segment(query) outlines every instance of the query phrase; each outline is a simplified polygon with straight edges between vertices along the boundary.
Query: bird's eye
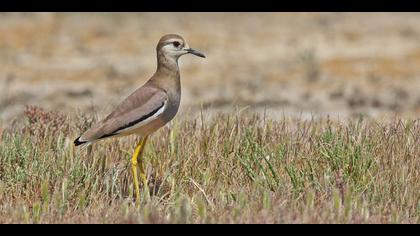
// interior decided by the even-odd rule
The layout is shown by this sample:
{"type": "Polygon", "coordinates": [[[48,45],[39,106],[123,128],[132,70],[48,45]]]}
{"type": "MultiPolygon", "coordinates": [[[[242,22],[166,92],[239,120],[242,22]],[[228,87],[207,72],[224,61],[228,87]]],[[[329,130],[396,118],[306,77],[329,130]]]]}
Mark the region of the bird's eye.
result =
{"type": "Polygon", "coordinates": [[[175,41],[174,43],[173,41],[173,46],[177,47],[181,44],[179,42],[175,41]]]}

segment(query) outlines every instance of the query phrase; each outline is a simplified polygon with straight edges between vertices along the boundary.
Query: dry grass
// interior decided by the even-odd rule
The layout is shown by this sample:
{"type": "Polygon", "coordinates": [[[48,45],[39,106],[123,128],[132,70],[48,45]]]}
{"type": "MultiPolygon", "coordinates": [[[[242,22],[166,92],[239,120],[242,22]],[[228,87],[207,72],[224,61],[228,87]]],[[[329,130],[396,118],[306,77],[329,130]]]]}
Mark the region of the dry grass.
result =
{"type": "Polygon", "coordinates": [[[0,13],[0,216],[0,223],[277,223],[420,223],[420,119],[420,43],[420,15],[416,13],[0,13]],[[165,33],[178,33],[184,36],[191,46],[204,51],[208,58],[201,60],[187,56],[180,60],[183,90],[181,108],[176,120],[152,136],[145,152],[151,192],[143,191],[140,210],[135,208],[129,160],[137,140],[133,137],[103,141],[93,146],[92,155],[72,145],[73,139],[111,109],[136,88],[142,85],[155,69],[155,43],[165,33]],[[235,106],[250,108],[246,112],[232,111],[235,106]]]}
{"type": "Polygon", "coordinates": [[[88,112],[93,104],[104,113],[110,112],[125,96],[144,83],[156,69],[155,46],[160,37],[167,33],[183,34],[190,46],[202,50],[208,57],[204,60],[188,56],[180,60],[183,90],[181,111],[192,109],[199,111],[203,103],[209,111],[225,111],[236,105],[249,105],[257,111],[269,106],[273,118],[280,117],[284,111],[289,116],[298,116],[302,113],[329,114],[347,118],[364,114],[380,119],[396,114],[409,118],[418,118],[420,114],[420,25],[420,14],[414,13],[4,13],[0,14],[0,91],[8,91],[0,94],[0,121],[7,126],[9,121],[22,114],[26,104],[37,105],[52,110],[74,112],[75,107],[88,112]]]}
{"type": "Polygon", "coordinates": [[[75,149],[71,141],[94,120],[94,116],[71,115],[45,111],[34,107],[27,109],[25,123],[16,125],[0,134],[0,223],[225,223],[420,223],[419,181],[420,177],[420,120],[399,120],[383,123],[363,119],[338,122],[326,119],[305,121],[284,118],[277,121],[248,113],[218,114],[210,117],[205,114],[198,118],[189,120],[176,120],[151,137],[145,153],[150,184],[150,196],[143,190],[140,210],[135,209],[129,164],[130,156],[135,144],[135,137],[106,141],[94,145],[92,157],[84,150],[75,149]]]}

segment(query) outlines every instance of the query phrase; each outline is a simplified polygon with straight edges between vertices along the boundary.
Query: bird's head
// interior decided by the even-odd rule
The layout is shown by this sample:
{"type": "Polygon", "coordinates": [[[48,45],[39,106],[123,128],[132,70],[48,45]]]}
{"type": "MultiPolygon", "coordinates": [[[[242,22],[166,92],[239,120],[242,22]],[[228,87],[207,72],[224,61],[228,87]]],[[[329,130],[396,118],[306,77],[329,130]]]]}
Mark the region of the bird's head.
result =
{"type": "Polygon", "coordinates": [[[174,34],[170,34],[163,36],[159,41],[159,42],[157,46],[157,50],[158,56],[164,56],[164,57],[176,60],[181,56],[187,54],[192,54],[200,57],[205,58],[204,54],[194,49],[190,48],[188,44],[181,36],[174,34]]]}

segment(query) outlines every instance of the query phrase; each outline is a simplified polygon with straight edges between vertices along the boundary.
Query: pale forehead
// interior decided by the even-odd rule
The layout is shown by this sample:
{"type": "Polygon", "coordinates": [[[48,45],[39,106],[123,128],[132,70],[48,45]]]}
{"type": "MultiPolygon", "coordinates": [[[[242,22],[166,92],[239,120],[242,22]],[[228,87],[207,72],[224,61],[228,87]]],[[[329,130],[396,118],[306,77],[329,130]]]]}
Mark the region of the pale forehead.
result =
{"type": "Polygon", "coordinates": [[[182,45],[186,45],[187,44],[184,39],[180,36],[175,34],[170,34],[163,36],[159,41],[159,42],[157,46],[157,50],[159,50],[163,47],[164,47],[170,43],[174,43],[172,42],[176,41],[180,42],[182,45]]]}
{"type": "Polygon", "coordinates": [[[182,44],[184,44],[184,41],[181,39],[169,39],[167,40],[162,42],[162,44],[169,44],[174,42],[178,42],[182,44]]]}

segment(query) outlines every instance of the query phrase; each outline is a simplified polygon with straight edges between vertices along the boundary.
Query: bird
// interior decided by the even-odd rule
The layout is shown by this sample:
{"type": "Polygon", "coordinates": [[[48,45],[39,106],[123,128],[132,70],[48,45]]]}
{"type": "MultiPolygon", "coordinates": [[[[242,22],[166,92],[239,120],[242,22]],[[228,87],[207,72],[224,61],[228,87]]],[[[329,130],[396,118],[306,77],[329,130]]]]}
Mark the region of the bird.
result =
{"type": "Polygon", "coordinates": [[[137,168],[141,171],[139,175],[143,183],[143,186],[147,187],[147,183],[146,174],[144,170],[143,151],[149,136],[160,128],[163,127],[173,119],[179,110],[181,95],[180,69],[179,71],[178,59],[182,56],[187,54],[191,54],[199,57],[206,58],[203,53],[190,47],[185,39],[181,36],[177,34],[166,34],[160,38],[156,47],[157,59],[157,67],[155,73],[140,87],[115,107],[114,111],[74,140],[74,146],[85,145],[89,146],[96,142],[104,139],[121,137],[131,135],[137,135],[141,138],[135,149],[131,159],[131,165],[136,197],[136,204],[138,207],[140,200],[140,191],[137,168]]]}

